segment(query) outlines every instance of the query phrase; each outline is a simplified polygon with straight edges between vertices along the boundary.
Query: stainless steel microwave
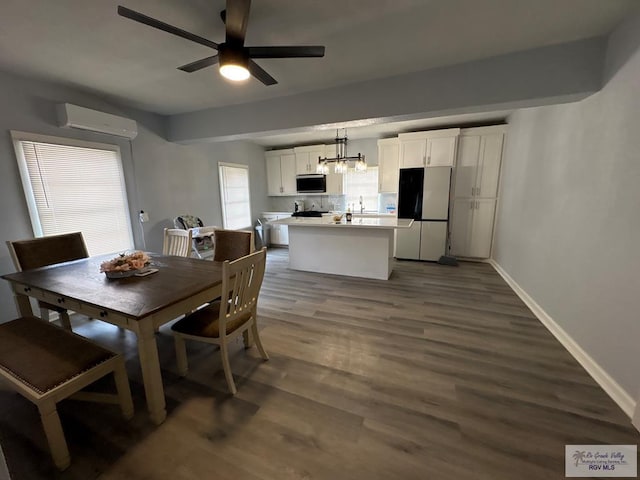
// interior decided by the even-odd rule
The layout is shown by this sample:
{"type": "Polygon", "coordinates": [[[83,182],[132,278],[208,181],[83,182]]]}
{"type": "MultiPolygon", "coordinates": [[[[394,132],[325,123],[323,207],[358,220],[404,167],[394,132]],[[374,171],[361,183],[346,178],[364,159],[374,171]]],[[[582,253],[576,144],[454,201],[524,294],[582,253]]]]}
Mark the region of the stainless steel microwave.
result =
{"type": "Polygon", "coordinates": [[[296,189],[298,193],[326,193],[326,175],[318,174],[311,174],[309,175],[296,175],[296,189]]]}

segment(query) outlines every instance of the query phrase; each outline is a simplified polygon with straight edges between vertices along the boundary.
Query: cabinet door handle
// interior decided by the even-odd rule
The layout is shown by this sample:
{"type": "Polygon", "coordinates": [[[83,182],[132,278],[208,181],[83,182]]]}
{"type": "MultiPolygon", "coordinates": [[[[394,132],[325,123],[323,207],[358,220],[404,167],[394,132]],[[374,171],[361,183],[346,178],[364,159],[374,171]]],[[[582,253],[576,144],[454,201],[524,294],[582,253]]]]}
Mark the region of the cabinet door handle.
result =
{"type": "Polygon", "coordinates": [[[478,195],[479,197],[480,193],[480,187],[477,187],[476,190],[476,195],[478,195]]]}
{"type": "Polygon", "coordinates": [[[472,201],[470,204],[470,210],[473,210],[474,208],[474,203],[476,203],[472,201]]]}
{"type": "Polygon", "coordinates": [[[427,158],[427,165],[430,165],[431,158],[430,154],[427,158]]]}
{"type": "Polygon", "coordinates": [[[471,195],[474,196],[475,192],[475,187],[472,187],[472,190],[471,195]]]}

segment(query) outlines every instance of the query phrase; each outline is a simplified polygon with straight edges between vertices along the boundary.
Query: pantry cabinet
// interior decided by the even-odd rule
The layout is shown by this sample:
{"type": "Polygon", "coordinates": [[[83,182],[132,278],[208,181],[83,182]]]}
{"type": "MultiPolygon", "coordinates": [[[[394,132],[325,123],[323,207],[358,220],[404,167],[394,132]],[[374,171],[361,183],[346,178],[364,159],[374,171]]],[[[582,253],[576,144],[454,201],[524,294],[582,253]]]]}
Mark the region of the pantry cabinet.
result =
{"type": "Polygon", "coordinates": [[[265,152],[268,193],[269,196],[296,195],[296,160],[294,152],[291,148],[286,150],[274,150],[265,152]]]}
{"type": "Polygon", "coordinates": [[[389,139],[382,139],[377,141],[378,149],[378,178],[379,184],[378,193],[398,193],[399,167],[399,156],[400,146],[398,138],[391,138],[389,139]]]}
{"type": "Polygon", "coordinates": [[[494,218],[496,203],[496,199],[455,198],[454,203],[451,223],[451,254],[458,256],[480,258],[489,258],[491,254],[494,218]]]}
{"type": "Polygon", "coordinates": [[[504,140],[507,126],[497,126],[462,129],[458,144],[458,152],[454,174],[454,196],[451,219],[451,254],[464,257],[481,258],[490,258],[491,252],[501,166],[504,140]]]}
{"type": "Polygon", "coordinates": [[[399,134],[398,138],[400,147],[399,158],[399,168],[431,167],[438,166],[453,166],[455,162],[458,136],[461,133],[458,127],[449,129],[399,134]]]}
{"type": "Polygon", "coordinates": [[[455,174],[455,197],[476,197],[495,198],[497,193],[504,135],[501,131],[493,133],[477,134],[464,133],[460,136],[455,174]]]}

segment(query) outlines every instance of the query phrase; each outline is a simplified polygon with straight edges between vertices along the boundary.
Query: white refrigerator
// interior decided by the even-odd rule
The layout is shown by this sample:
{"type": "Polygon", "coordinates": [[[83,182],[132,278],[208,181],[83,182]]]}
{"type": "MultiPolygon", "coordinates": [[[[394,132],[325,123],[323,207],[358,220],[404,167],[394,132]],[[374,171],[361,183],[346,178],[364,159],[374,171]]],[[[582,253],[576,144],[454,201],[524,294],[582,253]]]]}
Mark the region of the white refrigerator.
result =
{"type": "Polygon", "coordinates": [[[451,167],[428,167],[419,168],[400,169],[399,180],[398,207],[398,218],[411,218],[415,221],[411,229],[396,229],[395,258],[406,259],[437,261],[441,256],[446,254],[451,176],[451,167]]]}

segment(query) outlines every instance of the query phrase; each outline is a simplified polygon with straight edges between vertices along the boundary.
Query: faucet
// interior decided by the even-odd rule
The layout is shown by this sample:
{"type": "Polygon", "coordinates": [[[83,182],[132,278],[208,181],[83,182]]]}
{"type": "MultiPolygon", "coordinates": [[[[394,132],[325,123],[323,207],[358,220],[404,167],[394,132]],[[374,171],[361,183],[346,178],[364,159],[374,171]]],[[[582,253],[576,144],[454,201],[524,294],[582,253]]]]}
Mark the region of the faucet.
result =
{"type": "Polygon", "coordinates": [[[359,198],[360,210],[360,214],[363,214],[364,210],[363,198],[361,195],[359,198]]]}

